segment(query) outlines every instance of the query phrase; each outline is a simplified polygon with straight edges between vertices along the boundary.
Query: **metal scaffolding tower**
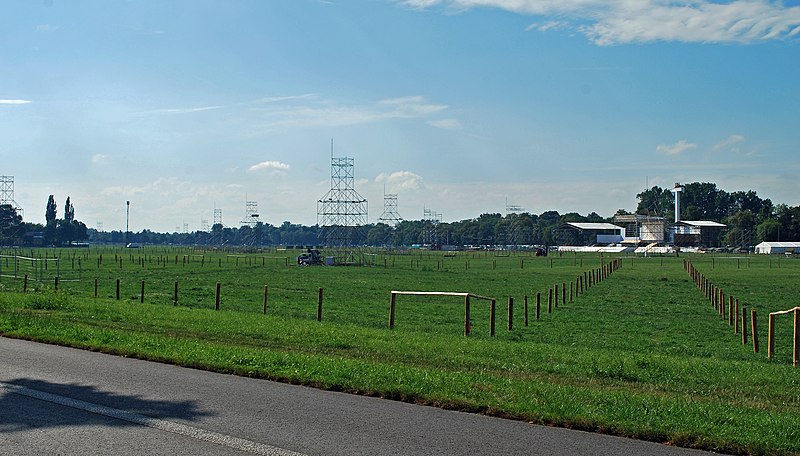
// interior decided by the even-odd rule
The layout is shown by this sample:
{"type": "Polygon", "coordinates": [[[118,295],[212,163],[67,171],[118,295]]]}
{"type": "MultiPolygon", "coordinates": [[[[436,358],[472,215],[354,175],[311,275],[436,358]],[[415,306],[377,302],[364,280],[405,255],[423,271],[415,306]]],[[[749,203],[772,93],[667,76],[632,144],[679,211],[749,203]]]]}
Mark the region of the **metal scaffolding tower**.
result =
{"type": "Polygon", "coordinates": [[[0,205],[10,205],[17,213],[21,218],[23,215],[23,210],[20,206],[14,199],[14,176],[0,176],[0,205]]]}
{"type": "Polygon", "coordinates": [[[247,226],[254,227],[260,221],[259,218],[258,204],[257,201],[246,201],[245,217],[240,223],[247,226]]]}
{"type": "Polygon", "coordinates": [[[442,213],[439,213],[427,208],[424,208],[423,215],[423,222],[425,222],[423,230],[423,244],[436,245],[441,244],[438,229],[442,219],[442,213]]]}
{"type": "Polygon", "coordinates": [[[384,211],[378,219],[378,221],[394,227],[403,220],[397,211],[397,204],[398,194],[388,194],[384,193],[384,211]]]}
{"type": "Polygon", "coordinates": [[[326,246],[336,248],[351,247],[360,243],[362,236],[361,227],[367,224],[368,210],[368,202],[354,189],[354,159],[345,157],[333,157],[333,142],[331,142],[331,188],[324,197],[317,201],[317,223],[320,228],[321,239],[326,246]]]}
{"type": "Polygon", "coordinates": [[[521,206],[510,204],[506,200],[506,217],[507,227],[504,240],[506,245],[519,245],[525,243],[524,240],[524,229],[520,215],[525,211],[521,206]]]}
{"type": "Polygon", "coordinates": [[[256,201],[246,201],[245,217],[241,222],[243,228],[248,227],[249,229],[243,231],[245,236],[242,242],[246,246],[253,247],[261,244],[261,230],[259,227],[259,216],[258,205],[256,201]]]}

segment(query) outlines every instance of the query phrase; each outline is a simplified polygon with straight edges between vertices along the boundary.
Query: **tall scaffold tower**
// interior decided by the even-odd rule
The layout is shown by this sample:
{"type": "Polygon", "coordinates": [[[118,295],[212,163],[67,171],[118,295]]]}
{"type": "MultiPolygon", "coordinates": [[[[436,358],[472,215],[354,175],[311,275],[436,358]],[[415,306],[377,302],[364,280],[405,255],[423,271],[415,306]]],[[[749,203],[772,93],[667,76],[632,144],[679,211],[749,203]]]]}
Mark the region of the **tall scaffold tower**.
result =
{"type": "Polygon", "coordinates": [[[441,243],[438,229],[442,219],[442,214],[434,211],[428,208],[424,208],[423,213],[423,220],[424,224],[423,233],[423,243],[434,246],[435,245],[440,245],[441,243]]]}
{"type": "Polygon", "coordinates": [[[214,208],[213,211],[213,218],[214,222],[211,229],[211,235],[209,239],[209,245],[222,245],[224,240],[222,228],[224,228],[222,216],[222,209],[214,208]]]}
{"type": "Polygon", "coordinates": [[[357,245],[363,237],[362,227],[367,224],[368,214],[368,202],[354,189],[354,159],[346,157],[334,157],[333,140],[331,140],[331,189],[317,202],[317,223],[320,228],[321,239],[325,246],[343,250],[339,255],[344,257],[344,262],[353,262],[353,256],[352,251],[346,251],[351,247],[357,245]]]}
{"type": "Polygon", "coordinates": [[[382,214],[378,219],[378,223],[383,223],[393,228],[387,234],[383,244],[388,245],[396,245],[396,237],[397,233],[395,229],[399,223],[403,221],[403,219],[397,211],[398,203],[397,204],[398,194],[387,194],[384,187],[384,210],[382,214]]]}
{"type": "Polygon", "coordinates": [[[243,227],[246,226],[250,228],[249,233],[243,241],[244,245],[251,247],[261,243],[260,234],[256,229],[260,221],[257,201],[250,201],[246,199],[245,204],[245,218],[240,222],[243,227]]]}
{"type": "Polygon", "coordinates": [[[382,214],[378,219],[379,223],[384,223],[395,228],[398,223],[403,222],[403,219],[397,211],[398,203],[398,194],[386,194],[384,188],[384,210],[382,214]]]}
{"type": "Polygon", "coordinates": [[[506,223],[505,244],[510,245],[519,245],[524,243],[524,229],[520,215],[524,212],[524,208],[518,205],[508,203],[506,199],[506,223]]]}
{"type": "Polygon", "coordinates": [[[23,210],[19,204],[14,199],[14,176],[4,176],[0,176],[0,205],[10,205],[17,213],[21,218],[23,215],[23,210]]]}

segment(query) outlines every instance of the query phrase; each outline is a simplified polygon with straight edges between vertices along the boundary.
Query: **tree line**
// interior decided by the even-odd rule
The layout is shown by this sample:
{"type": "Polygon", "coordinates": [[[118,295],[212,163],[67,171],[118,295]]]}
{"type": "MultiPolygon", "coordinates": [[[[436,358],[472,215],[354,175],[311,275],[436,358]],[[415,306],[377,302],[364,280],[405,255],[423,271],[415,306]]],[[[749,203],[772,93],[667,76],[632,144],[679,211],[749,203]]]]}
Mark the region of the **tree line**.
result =
{"type": "MultiPolygon", "coordinates": [[[[277,226],[260,222],[252,226],[230,227],[215,224],[209,232],[199,231],[184,233],[159,233],[146,229],[136,233],[126,233],[122,231],[99,232],[76,220],[73,207],[68,196],[62,218],[57,220],[57,208],[52,194],[46,205],[46,225],[25,223],[12,207],[0,206],[0,241],[4,245],[20,245],[31,241],[31,233],[40,233],[43,245],[63,245],[86,240],[93,243],[124,243],[129,242],[162,245],[245,246],[296,245],[301,246],[323,245],[325,238],[324,227],[295,224],[287,221],[277,226]]],[[[586,215],[573,212],[563,214],[550,210],[537,215],[528,212],[507,214],[485,213],[476,218],[447,223],[437,223],[427,220],[405,220],[393,227],[382,223],[369,224],[358,229],[352,241],[360,245],[395,247],[423,244],[432,246],[443,245],[556,245],[563,242],[561,227],[567,222],[613,222],[613,216],[605,218],[593,212],[586,215]]],[[[681,197],[681,220],[711,220],[727,225],[721,236],[721,243],[726,246],[749,247],[763,241],[800,241],[800,206],[774,205],[770,199],[762,199],[753,191],[738,191],[730,193],[717,188],[716,184],[695,182],[685,185],[681,197]]],[[[635,213],[665,217],[668,224],[674,217],[674,195],[670,189],[654,186],[637,195],[638,203],[635,213]]],[[[615,214],[630,214],[623,208],[615,214]]]]}
{"type": "Polygon", "coordinates": [[[58,209],[53,195],[49,195],[45,212],[45,224],[24,222],[22,216],[15,207],[9,204],[0,205],[0,245],[43,245],[66,246],[76,242],[87,241],[89,236],[88,230],[85,224],[75,218],[75,210],[68,195],[64,207],[63,218],[57,218],[58,209]]]}

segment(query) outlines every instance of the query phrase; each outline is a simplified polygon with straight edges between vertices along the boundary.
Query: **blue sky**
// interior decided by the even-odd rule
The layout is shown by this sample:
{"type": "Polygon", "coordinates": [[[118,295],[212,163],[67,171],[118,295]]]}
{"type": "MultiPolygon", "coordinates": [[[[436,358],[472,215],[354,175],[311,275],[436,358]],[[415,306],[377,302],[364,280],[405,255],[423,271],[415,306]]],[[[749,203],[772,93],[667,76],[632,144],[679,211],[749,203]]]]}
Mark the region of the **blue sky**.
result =
{"type": "Polygon", "coordinates": [[[245,200],[257,201],[264,222],[316,224],[317,201],[330,189],[330,139],[335,138],[335,155],[355,158],[356,190],[369,201],[369,221],[374,223],[383,211],[383,191],[398,194],[398,212],[406,219],[420,219],[426,207],[453,221],[504,210],[508,202],[535,214],[548,210],[612,215],[618,209],[635,210],[637,193],[649,185],[671,187],[674,182],[714,182],[725,191],[752,190],[776,203],[800,205],[800,2],[755,1],[435,0],[18,1],[0,0],[0,174],[15,176],[15,200],[24,208],[26,221],[43,222],[47,196],[53,193],[60,207],[70,195],[78,219],[106,230],[124,229],[126,199],[131,201],[131,230],[196,230],[220,208],[226,225],[237,226],[245,214],[245,200]]]}

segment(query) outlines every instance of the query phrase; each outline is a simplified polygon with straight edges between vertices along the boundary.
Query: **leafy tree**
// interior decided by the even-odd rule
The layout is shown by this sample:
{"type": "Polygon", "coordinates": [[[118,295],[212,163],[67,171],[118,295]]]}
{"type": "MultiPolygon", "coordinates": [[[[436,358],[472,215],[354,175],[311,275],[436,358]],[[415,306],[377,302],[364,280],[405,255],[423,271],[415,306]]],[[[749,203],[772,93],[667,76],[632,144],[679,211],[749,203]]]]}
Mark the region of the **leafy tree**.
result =
{"type": "Polygon", "coordinates": [[[74,208],[71,203],[70,201],[70,197],[68,196],[66,200],[64,211],[64,219],[63,219],[65,223],[70,224],[74,219],[74,208]]]}
{"type": "Polygon", "coordinates": [[[776,220],[772,219],[768,219],[758,225],[757,230],[757,237],[759,241],[778,241],[780,238],[780,230],[781,224],[776,220]]]}
{"type": "Polygon", "coordinates": [[[653,187],[638,194],[636,196],[639,201],[636,212],[638,214],[659,216],[667,218],[673,217],[674,213],[674,196],[671,191],[662,188],[658,186],[653,187]]]}
{"type": "Polygon", "coordinates": [[[55,223],[57,216],[57,207],[54,199],[54,195],[49,195],[46,210],[45,216],[46,224],[55,223]]]}
{"type": "Polygon", "coordinates": [[[17,212],[16,208],[9,204],[0,205],[0,243],[4,245],[10,245],[18,242],[24,228],[22,225],[22,216],[17,212]]]}

